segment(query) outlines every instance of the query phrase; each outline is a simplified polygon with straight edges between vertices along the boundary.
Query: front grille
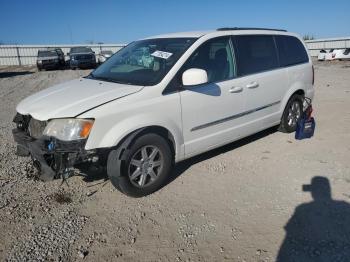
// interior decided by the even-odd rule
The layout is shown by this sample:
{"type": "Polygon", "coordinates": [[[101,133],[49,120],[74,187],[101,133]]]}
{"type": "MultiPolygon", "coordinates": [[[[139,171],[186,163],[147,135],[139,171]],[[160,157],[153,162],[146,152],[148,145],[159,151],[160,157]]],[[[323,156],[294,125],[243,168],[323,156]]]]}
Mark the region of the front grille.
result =
{"type": "Polygon", "coordinates": [[[42,60],[43,65],[44,64],[48,64],[53,63],[56,61],[54,59],[51,59],[47,60],[42,60]]]}
{"type": "Polygon", "coordinates": [[[76,58],[76,60],[91,60],[92,59],[92,55],[77,55],[76,58]]]}
{"type": "Polygon", "coordinates": [[[47,124],[47,122],[45,121],[40,121],[33,118],[32,117],[29,123],[28,129],[30,136],[36,139],[40,138],[43,134],[43,132],[47,124]]]}

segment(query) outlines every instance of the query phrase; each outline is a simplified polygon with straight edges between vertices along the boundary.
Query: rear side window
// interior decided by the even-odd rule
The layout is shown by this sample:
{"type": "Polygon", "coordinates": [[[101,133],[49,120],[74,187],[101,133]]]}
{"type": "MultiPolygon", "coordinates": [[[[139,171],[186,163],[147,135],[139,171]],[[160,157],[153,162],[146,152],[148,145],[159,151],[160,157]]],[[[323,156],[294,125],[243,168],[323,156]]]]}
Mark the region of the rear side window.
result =
{"type": "Polygon", "coordinates": [[[274,41],[273,36],[267,35],[244,35],[240,36],[234,36],[234,43],[237,53],[237,62],[238,76],[240,76],[257,73],[273,69],[278,68],[278,64],[277,53],[274,41]]]}
{"type": "Polygon", "coordinates": [[[277,36],[276,37],[276,41],[279,53],[279,57],[281,66],[287,66],[299,64],[308,62],[309,60],[307,53],[304,46],[298,38],[291,36],[285,36],[279,35],[277,36]]]}

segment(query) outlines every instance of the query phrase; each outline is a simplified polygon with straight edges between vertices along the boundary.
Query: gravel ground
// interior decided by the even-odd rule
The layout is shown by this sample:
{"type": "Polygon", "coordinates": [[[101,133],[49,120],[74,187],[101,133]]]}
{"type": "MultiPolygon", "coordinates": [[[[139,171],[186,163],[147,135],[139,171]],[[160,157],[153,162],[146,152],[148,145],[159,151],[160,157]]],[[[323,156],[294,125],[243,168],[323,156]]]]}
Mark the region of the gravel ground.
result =
{"type": "Polygon", "coordinates": [[[20,100],[37,91],[67,80],[88,74],[88,70],[38,72],[32,67],[0,67],[0,243],[0,260],[21,261],[197,261],[275,261],[277,257],[281,261],[350,261],[350,134],[350,62],[345,62],[315,63],[316,83],[316,94],[314,106],[317,124],[315,136],[309,140],[296,141],[292,134],[282,134],[272,129],[183,162],[175,167],[172,181],[159,191],[147,197],[139,199],[128,198],[115,190],[102,173],[92,179],[77,177],[70,178],[67,185],[57,181],[43,183],[36,179],[36,172],[28,159],[16,157],[11,131],[15,107],[20,100]],[[310,192],[303,192],[302,185],[313,183],[310,192]],[[327,193],[327,183],[331,183],[332,199],[327,193]]]}

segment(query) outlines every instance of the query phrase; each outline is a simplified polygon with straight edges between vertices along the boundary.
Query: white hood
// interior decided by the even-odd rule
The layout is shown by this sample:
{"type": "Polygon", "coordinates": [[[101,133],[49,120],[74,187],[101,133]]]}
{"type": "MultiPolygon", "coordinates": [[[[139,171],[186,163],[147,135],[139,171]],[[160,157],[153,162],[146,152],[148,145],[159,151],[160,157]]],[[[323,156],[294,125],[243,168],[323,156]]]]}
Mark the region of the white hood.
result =
{"type": "Polygon", "coordinates": [[[50,87],[26,98],[19,103],[16,108],[17,112],[23,115],[30,115],[37,120],[44,121],[55,118],[74,117],[92,108],[108,102],[128,95],[139,91],[144,87],[142,86],[124,85],[122,84],[106,82],[84,78],[80,78],[50,87]]]}

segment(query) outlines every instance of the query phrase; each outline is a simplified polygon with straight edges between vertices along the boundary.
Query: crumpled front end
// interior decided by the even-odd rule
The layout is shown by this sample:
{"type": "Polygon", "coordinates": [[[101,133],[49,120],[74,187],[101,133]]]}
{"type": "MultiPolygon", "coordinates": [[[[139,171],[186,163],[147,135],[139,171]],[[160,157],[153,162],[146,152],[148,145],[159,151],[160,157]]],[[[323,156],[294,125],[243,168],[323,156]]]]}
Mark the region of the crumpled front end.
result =
{"type": "Polygon", "coordinates": [[[97,154],[96,150],[84,150],[87,138],[74,141],[63,141],[52,137],[44,136],[43,132],[48,121],[40,121],[35,119],[28,115],[22,115],[17,113],[13,121],[16,125],[16,128],[12,130],[14,139],[17,144],[17,150],[16,154],[19,156],[29,156],[32,158],[34,165],[40,172],[40,179],[47,181],[52,180],[55,178],[67,178],[73,174],[73,169],[80,164],[88,162],[97,162],[99,158],[97,154]]]}

